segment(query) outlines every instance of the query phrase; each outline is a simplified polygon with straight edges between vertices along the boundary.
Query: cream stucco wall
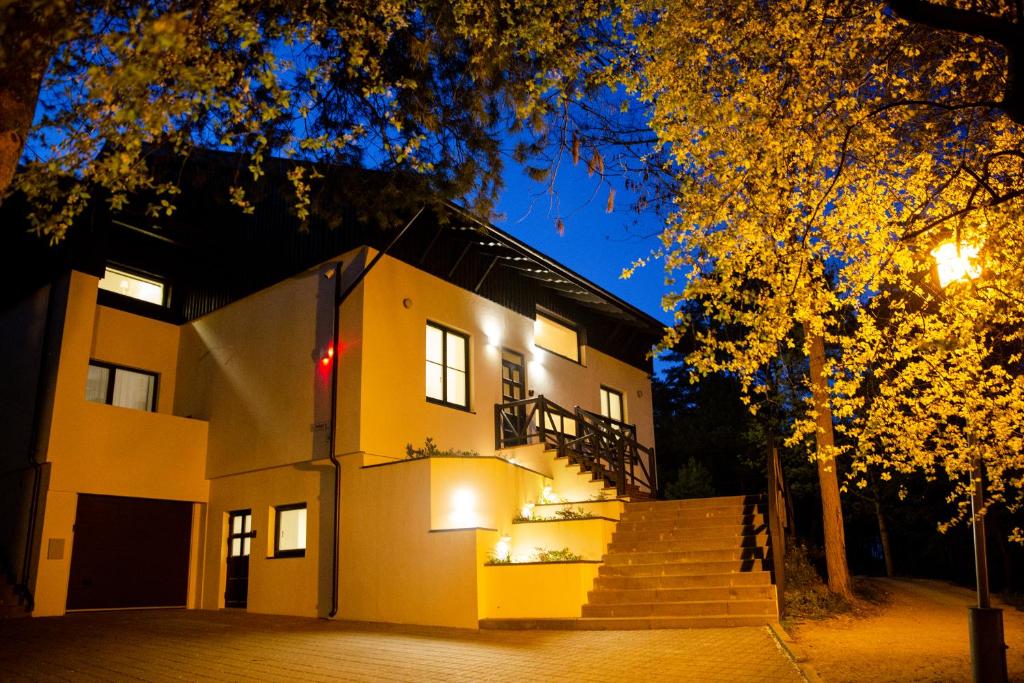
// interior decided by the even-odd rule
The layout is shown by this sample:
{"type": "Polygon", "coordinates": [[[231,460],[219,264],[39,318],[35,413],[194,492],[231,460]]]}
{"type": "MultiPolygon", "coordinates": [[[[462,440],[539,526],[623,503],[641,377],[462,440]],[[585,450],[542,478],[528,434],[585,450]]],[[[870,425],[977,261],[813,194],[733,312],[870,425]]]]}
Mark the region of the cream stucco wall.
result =
{"type": "Polygon", "coordinates": [[[322,499],[329,505],[333,499],[333,470],[327,461],[300,463],[214,479],[209,483],[211,487],[205,549],[205,566],[201,603],[204,609],[223,609],[226,574],[226,535],[228,512],[240,510],[252,510],[252,525],[256,535],[251,543],[247,610],[254,612],[315,617],[326,613],[330,606],[329,584],[320,572],[321,553],[330,551],[330,529],[321,525],[322,499]],[[305,503],[307,507],[307,547],[304,557],[274,557],[274,506],[305,503]]]}
{"type": "Polygon", "coordinates": [[[484,454],[494,454],[494,405],[500,402],[501,346],[525,354],[528,388],[571,410],[576,405],[599,413],[602,384],[623,392],[626,420],[636,424],[639,442],[653,446],[653,421],[648,373],[588,347],[582,365],[533,346],[533,320],[385,255],[363,284],[363,333],[359,343],[361,351],[361,412],[359,450],[391,458],[404,457],[407,442],[419,446],[430,436],[440,447],[471,450],[484,454]],[[471,398],[469,411],[428,403],[425,398],[425,327],[428,320],[470,335],[471,398]]]}
{"type": "MultiPolygon", "coordinates": [[[[47,450],[49,484],[43,502],[42,547],[34,589],[37,616],[63,614],[74,542],[73,528],[79,493],[177,500],[206,503],[209,488],[205,478],[207,423],[174,416],[172,410],[178,349],[178,327],[96,305],[98,278],[73,271],[71,276],[47,450]],[[88,402],[84,395],[90,358],[158,373],[157,412],[147,412],[88,402]],[[64,541],[65,551],[58,557],[48,558],[45,551],[51,540],[64,541]]],[[[198,531],[193,532],[192,544],[199,543],[198,531]]]]}

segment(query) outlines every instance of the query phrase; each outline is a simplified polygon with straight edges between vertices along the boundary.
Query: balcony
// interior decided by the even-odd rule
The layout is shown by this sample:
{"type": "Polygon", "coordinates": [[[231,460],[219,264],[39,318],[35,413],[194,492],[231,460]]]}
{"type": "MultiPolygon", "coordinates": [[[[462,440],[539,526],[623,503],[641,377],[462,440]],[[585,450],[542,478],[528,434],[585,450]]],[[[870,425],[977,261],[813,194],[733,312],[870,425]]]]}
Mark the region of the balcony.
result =
{"type": "Polygon", "coordinates": [[[555,450],[557,458],[566,458],[571,465],[579,465],[582,471],[590,473],[595,480],[603,480],[606,486],[615,488],[618,495],[643,498],[657,497],[656,457],[654,449],[640,444],[637,440],[635,425],[608,418],[577,406],[569,410],[540,395],[531,398],[495,405],[495,446],[498,451],[533,444],[542,444],[546,450],[555,450]]]}

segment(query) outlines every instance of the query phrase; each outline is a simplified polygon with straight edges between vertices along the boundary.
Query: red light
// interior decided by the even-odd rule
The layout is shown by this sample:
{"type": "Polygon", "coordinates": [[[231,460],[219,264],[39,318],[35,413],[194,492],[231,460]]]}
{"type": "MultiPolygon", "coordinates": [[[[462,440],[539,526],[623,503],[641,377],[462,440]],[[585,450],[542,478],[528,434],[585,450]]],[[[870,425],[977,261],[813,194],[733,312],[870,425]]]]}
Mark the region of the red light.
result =
{"type": "Polygon", "coordinates": [[[329,358],[333,358],[334,354],[334,350],[333,345],[332,345],[328,347],[327,352],[327,357],[329,358]]]}
{"type": "Polygon", "coordinates": [[[324,356],[321,360],[321,365],[326,366],[330,365],[331,361],[330,357],[324,356]]]}

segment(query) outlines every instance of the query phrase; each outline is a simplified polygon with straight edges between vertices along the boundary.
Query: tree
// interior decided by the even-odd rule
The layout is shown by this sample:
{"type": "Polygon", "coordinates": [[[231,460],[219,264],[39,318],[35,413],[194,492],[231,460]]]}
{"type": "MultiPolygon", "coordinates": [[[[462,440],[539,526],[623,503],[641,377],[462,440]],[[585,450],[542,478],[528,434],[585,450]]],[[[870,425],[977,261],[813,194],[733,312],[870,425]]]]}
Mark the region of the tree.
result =
{"type": "MultiPolygon", "coordinates": [[[[702,312],[730,327],[727,337],[711,325],[686,360],[701,373],[727,372],[739,377],[753,404],[767,389],[756,377],[782,351],[797,346],[812,363],[807,412],[794,426],[789,442],[816,435],[825,515],[835,520],[826,536],[832,589],[848,593],[835,459],[848,459],[854,481],[876,466],[885,480],[895,472],[921,471],[948,480],[952,495],[964,501],[971,453],[980,450],[988,465],[995,498],[1020,504],[1024,391],[1020,346],[1024,308],[1019,263],[1024,255],[1024,141],[1015,103],[1016,49],[981,32],[948,32],[900,19],[886,4],[870,0],[777,2],[704,0],[696,3],[649,3],[636,17],[635,51],[619,60],[614,69],[647,108],[677,190],[658,254],[676,287],[663,302],[676,312],[676,325],[664,344],[674,344],[692,318],[682,302],[701,300],[702,312]],[[974,285],[956,285],[944,294],[931,285],[931,249],[950,236],[962,245],[979,247],[986,274],[974,285]],[[878,396],[866,402],[863,383],[878,379],[878,396]],[[955,414],[971,417],[960,428],[947,419],[955,414]]],[[[1012,8],[994,5],[983,12],[1020,30],[1012,8]]]]}
{"type": "MultiPolygon", "coordinates": [[[[159,146],[183,155],[202,145],[248,155],[248,173],[257,178],[268,155],[404,171],[424,182],[424,199],[465,198],[486,214],[501,184],[503,134],[522,130],[527,136],[543,132],[547,117],[571,97],[596,54],[598,27],[614,20],[616,3],[599,0],[571,3],[548,0],[513,2],[379,0],[375,2],[338,3],[316,0],[212,0],[200,3],[69,0],[16,0],[0,3],[0,199],[14,190],[25,194],[34,207],[30,217],[37,231],[58,241],[87,202],[101,193],[115,210],[141,190],[151,197],[151,213],[172,213],[177,186],[151,176],[146,153],[159,146]]],[[[303,218],[315,166],[299,165],[290,174],[296,210],[303,218]]],[[[232,187],[231,199],[244,210],[253,210],[240,181],[232,187]]]]}

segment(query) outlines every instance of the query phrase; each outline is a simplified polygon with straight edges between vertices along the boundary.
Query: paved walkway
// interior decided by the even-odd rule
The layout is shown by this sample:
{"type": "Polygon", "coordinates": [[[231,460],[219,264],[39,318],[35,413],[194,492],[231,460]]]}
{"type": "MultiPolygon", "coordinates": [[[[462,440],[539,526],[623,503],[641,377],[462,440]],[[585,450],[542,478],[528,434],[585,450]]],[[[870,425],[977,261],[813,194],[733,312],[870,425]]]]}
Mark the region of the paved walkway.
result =
{"type": "MultiPolygon", "coordinates": [[[[976,597],[973,591],[942,582],[922,579],[868,579],[889,594],[886,602],[861,614],[846,615],[826,620],[797,623],[791,630],[797,643],[822,679],[834,683],[964,681],[971,681],[967,606],[974,604],[976,597]]],[[[1009,680],[1024,681],[1024,613],[996,602],[1003,610],[1009,680]]]]}
{"type": "Polygon", "coordinates": [[[235,613],[174,610],[76,614],[60,618],[0,620],[0,678],[7,680],[141,680],[408,681],[638,681],[645,683],[660,681],[800,681],[802,677],[765,628],[604,632],[499,632],[351,626],[319,620],[235,613]]]}

